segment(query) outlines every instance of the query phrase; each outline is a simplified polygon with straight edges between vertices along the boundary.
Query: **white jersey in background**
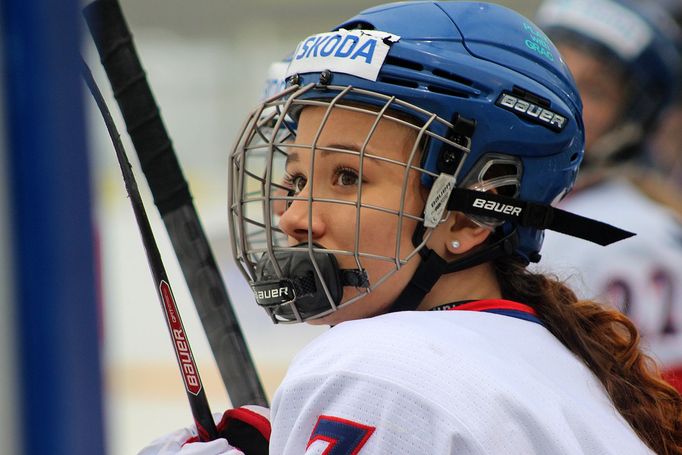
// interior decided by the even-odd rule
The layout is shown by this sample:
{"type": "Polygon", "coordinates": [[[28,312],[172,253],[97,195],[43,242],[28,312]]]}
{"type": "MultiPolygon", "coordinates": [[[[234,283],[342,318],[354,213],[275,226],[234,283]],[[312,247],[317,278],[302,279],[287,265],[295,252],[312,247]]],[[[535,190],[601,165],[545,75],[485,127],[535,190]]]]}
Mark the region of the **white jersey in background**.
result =
{"type": "Polygon", "coordinates": [[[403,312],[341,323],[312,342],[296,357],[275,396],[272,409],[272,432],[270,453],[288,455],[413,454],[647,454],[651,453],[612,405],[601,384],[585,366],[539,323],[505,315],[471,311],[433,311],[429,312],[403,312]]]}
{"type": "Polygon", "coordinates": [[[643,337],[645,349],[662,363],[669,379],[678,389],[682,389],[682,310],[682,227],[673,213],[644,195],[625,178],[609,181],[572,193],[558,206],[563,209],[584,216],[597,218],[605,222],[636,233],[635,237],[604,247],[548,231],[542,249],[543,258],[536,268],[545,273],[552,273],[568,282],[581,298],[593,298],[610,304],[622,310],[633,320],[643,337]]]}

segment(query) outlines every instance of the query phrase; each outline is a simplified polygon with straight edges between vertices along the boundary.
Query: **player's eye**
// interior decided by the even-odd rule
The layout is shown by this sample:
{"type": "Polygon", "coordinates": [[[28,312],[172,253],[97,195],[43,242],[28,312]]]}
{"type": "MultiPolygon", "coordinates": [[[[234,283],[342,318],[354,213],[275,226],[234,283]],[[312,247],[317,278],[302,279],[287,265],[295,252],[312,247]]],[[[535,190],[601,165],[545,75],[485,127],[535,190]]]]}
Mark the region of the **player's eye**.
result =
{"type": "Polygon", "coordinates": [[[353,186],[358,184],[359,178],[358,172],[353,169],[343,167],[336,170],[334,184],[341,186],[353,186]]]}
{"type": "Polygon", "coordinates": [[[299,194],[305,187],[307,183],[307,179],[302,175],[298,174],[296,175],[292,175],[286,174],[284,178],[284,186],[289,188],[288,196],[293,196],[299,194]]]}

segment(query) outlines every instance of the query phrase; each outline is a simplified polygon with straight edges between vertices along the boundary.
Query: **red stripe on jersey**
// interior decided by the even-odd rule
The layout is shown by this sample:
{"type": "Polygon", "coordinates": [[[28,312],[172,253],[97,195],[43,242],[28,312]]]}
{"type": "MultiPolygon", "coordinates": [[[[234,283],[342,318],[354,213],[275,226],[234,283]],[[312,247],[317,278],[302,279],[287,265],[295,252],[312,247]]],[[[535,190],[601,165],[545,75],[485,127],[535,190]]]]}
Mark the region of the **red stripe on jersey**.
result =
{"type": "Polygon", "coordinates": [[[662,373],[663,379],[667,381],[671,385],[681,393],[682,393],[682,365],[679,365],[675,367],[667,367],[662,373]]]}
{"type": "Polygon", "coordinates": [[[537,312],[530,306],[516,302],[502,299],[489,299],[485,300],[480,300],[461,304],[447,310],[449,311],[454,310],[481,311],[494,310],[514,310],[530,314],[534,316],[538,316],[537,312]]]}

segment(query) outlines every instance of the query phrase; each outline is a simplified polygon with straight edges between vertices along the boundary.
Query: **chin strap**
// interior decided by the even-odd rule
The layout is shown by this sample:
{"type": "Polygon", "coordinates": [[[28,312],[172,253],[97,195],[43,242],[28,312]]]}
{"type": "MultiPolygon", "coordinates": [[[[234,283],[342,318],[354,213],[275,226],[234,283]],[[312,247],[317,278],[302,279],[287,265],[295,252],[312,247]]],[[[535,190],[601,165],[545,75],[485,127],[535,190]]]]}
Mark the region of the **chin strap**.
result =
{"type": "Polygon", "coordinates": [[[358,288],[367,288],[370,286],[369,279],[367,272],[363,269],[341,269],[340,272],[341,278],[341,282],[343,286],[352,286],[358,288]]]}
{"type": "MultiPolygon", "coordinates": [[[[505,255],[512,255],[517,245],[516,229],[512,232],[504,237],[484,246],[453,261],[448,262],[431,249],[424,246],[419,252],[421,261],[411,279],[390,308],[390,312],[405,311],[414,311],[429,292],[442,275],[455,272],[488,262],[505,255]]],[[[421,222],[413,234],[412,242],[416,246],[420,244],[425,229],[421,222]]]]}

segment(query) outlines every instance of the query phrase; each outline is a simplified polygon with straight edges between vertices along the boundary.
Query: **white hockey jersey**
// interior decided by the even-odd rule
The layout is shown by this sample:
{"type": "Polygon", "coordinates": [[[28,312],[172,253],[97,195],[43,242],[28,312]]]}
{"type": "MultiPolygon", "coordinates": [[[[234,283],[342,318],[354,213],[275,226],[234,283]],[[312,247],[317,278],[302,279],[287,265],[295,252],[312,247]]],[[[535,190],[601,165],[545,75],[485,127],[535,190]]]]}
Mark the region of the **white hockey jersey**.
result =
{"type": "MultiPolygon", "coordinates": [[[[505,315],[470,311],[427,312],[401,312],[340,324],[317,338],[295,358],[273,401],[270,453],[290,455],[411,454],[482,454],[652,454],[612,405],[601,384],[585,366],[539,323],[505,315]]],[[[481,301],[494,304],[506,301],[481,301]]]]}
{"type": "Polygon", "coordinates": [[[682,227],[671,212],[642,194],[627,179],[617,179],[573,193],[560,204],[560,208],[574,213],[606,222],[636,233],[635,237],[604,247],[548,231],[542,250],[543,257],[538,267],[543,272],[550,272],[567,281],[580,297],[600,300],[621,309],[632,319],[642,334],[645,348],[662,363],[672,384],[682,391],[682,227]]]}

